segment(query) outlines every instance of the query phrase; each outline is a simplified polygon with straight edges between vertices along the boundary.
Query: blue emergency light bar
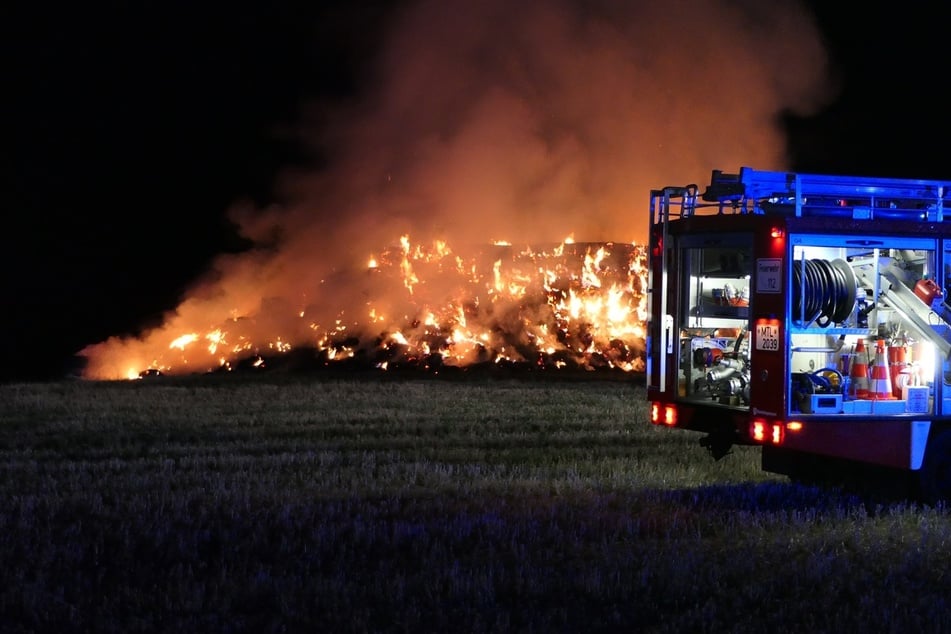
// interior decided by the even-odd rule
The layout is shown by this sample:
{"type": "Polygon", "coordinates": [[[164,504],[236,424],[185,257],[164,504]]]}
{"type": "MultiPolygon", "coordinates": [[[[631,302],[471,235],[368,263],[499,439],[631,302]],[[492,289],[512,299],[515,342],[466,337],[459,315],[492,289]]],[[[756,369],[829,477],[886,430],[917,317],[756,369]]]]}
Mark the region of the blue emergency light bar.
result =
{"type": "Polygon", "coordinates": [[[714,170],[709,187],[700,196],[696,186],[672,187],[651,193],[669,200],[682,198],[680,216],[715,213],[736,213],[842,217],[860,220],[888,219],[943,223],[945,202],[951,194],[951,181],[805,174],[789,172],[763,171],[742,167],[737,175],[714,170]]]}

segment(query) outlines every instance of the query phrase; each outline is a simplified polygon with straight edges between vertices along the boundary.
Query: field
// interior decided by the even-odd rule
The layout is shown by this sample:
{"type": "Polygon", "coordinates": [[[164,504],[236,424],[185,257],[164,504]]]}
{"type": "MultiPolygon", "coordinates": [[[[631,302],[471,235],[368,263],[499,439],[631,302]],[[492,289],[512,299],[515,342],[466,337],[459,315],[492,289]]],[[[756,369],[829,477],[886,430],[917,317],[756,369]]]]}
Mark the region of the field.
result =
{"type": "Polygon", "coordinates": [[[643,385],[624,381],[456,380],[338,380],[268,377],[162,378],[121,383],[69,382],[0,385],[0,628],[4,632],[576,632],[951,631],[947,589],[951,567],[951,522],[945,509],[876,501],[838,490],[806,487],[760,471],[758,450],[743,447],[715,462],[689,433],[649,426],[643,385]]]}

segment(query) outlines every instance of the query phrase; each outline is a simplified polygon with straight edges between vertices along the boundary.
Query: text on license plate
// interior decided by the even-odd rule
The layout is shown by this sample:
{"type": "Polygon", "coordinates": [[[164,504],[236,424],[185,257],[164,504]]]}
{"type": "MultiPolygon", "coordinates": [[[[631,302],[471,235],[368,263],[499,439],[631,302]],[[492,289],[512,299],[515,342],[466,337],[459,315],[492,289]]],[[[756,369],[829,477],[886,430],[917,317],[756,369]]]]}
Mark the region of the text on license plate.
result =
{"type": "Polygon", "coordinates": [[[757,350],[774,351],[779,350],[779,329],[778,325],[766,323],[758,323],[756,326],[756,342],[755,346],[757,350]]]}

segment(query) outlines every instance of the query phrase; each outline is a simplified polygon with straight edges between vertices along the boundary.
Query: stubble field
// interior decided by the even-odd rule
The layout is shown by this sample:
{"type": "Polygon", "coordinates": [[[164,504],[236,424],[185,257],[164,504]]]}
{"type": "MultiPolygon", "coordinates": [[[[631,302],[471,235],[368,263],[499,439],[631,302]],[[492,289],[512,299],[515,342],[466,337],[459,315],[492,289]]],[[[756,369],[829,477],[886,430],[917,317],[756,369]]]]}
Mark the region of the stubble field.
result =
{"type": "Polygon", "coordinates": [[[692,434],[649,426],[643,384],[634,381],[448,380],[337,380],[267,376],[167,378],[134,382],[65,382],[0,385],[0,621],[3,632],[298,632],[576,632],[951,631],[951,614],[946,591],[951,563],[951,521],[946,510],[900,502],[876,503],[839,490],[806,487],[760,471],[758,450],[744,447],[715,462],[692,434]]]}

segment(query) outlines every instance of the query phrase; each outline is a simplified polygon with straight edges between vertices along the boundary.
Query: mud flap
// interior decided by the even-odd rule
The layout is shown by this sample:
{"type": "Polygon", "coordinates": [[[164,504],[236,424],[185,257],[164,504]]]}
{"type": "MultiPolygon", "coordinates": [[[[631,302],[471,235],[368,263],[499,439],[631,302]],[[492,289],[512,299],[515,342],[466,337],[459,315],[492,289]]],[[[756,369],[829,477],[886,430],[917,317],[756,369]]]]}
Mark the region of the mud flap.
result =
{"type": "Polygon", "coordinates": [[[732,439],[724,434],[711,434],[704,437],[699,440],[700,445],[707,449],[714,459],[718,461],[730,453],[733,445],[732,439]]]}

